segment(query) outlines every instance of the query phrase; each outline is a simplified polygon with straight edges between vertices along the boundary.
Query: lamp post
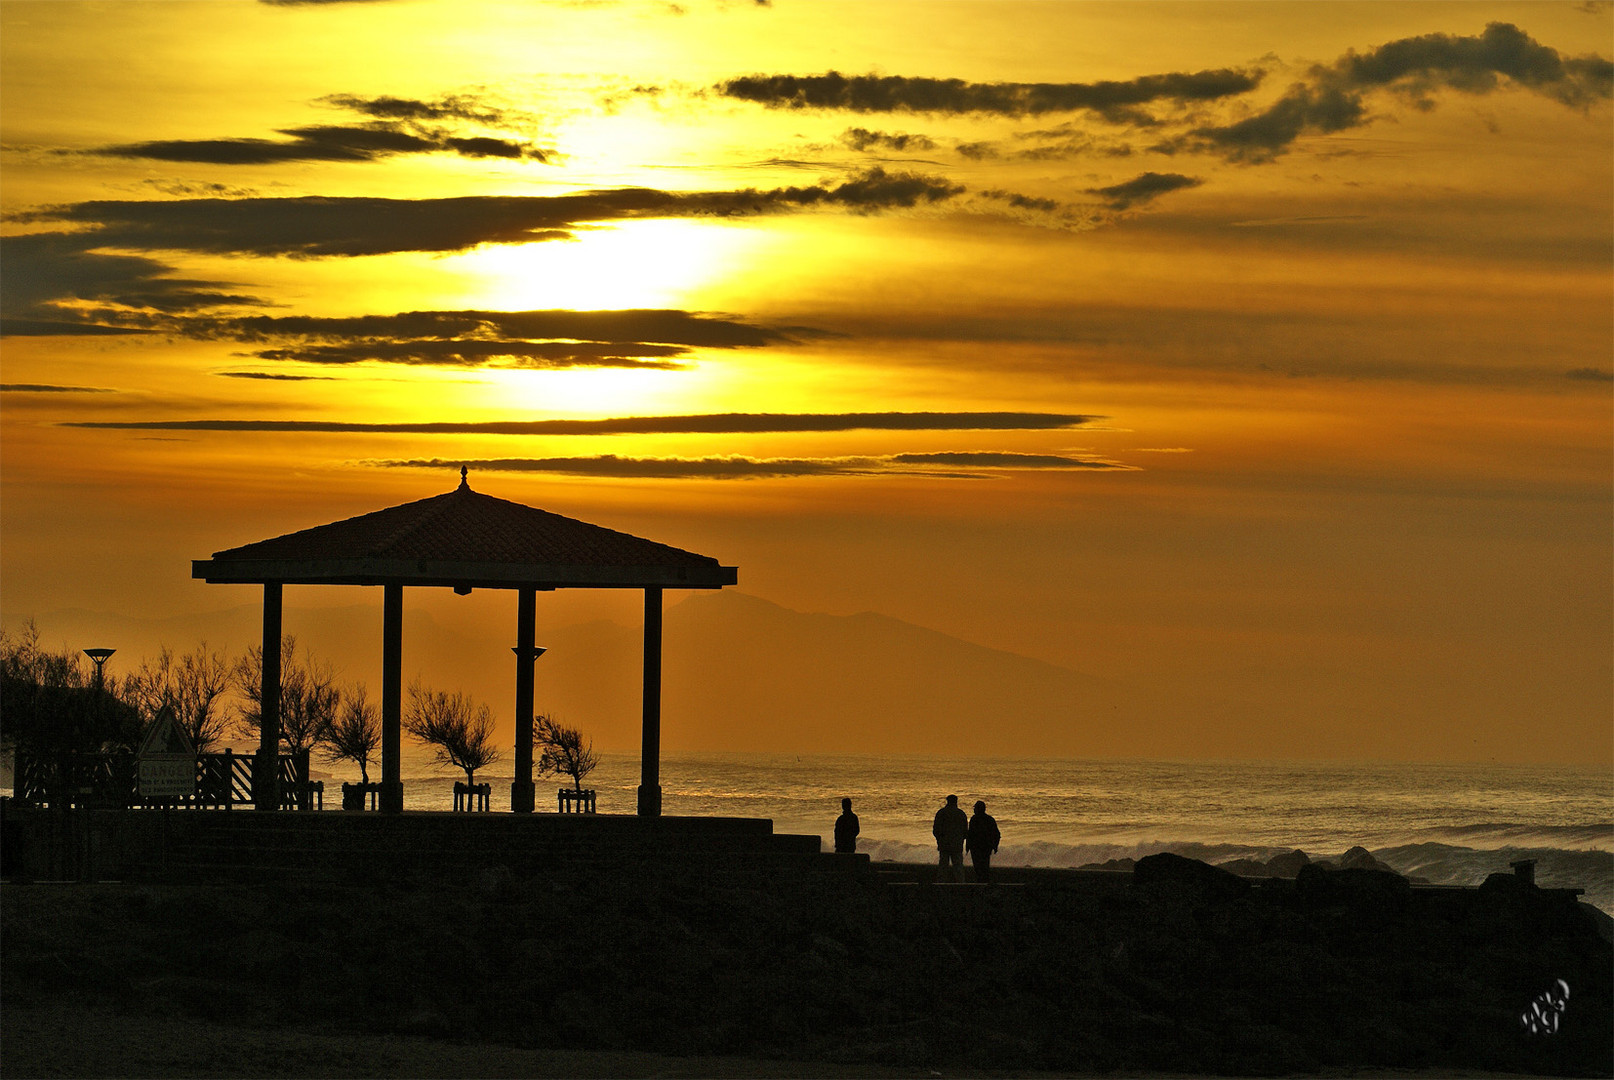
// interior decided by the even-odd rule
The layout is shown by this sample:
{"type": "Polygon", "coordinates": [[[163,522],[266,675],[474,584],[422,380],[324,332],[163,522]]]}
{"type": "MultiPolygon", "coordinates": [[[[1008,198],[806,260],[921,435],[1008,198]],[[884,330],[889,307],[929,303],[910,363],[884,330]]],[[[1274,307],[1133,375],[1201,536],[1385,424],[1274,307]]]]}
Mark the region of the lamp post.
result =
{"type": "Polygon", "coordinates": [[[104,648],[89,648],[82,651],[96,664],[96,690],[102,689],[105,662],[115,653],[116,649],[104,648]]]}
{"type": "MultiPolygon", "coordinates": [[[[109,648],[89,648],[82,651],[95,663],[95,676],[94,691],[90,706],[90,729],[88,733],[81,730],[75,742],[81,742],[86,735],[93,738],[100,734],[93,720],[105,711],[102,696],[104,685],[104,668],[107,661],[117,650],[109,648]]],[[[76,747],[80,752],[84,752],[84,747],[76,747]]]]}
{"type": "MultiPolygon", "coordinates": [[[[78,867],[78,879],[90,883],[97,878],[94,855],[95,844],[92,838],[87,807],[94,792],[93,780],[96,770],[92,764],[89,771],[78,782],[68,779],[68,805],[78,800],[79,811],[75,816],[77,823],[76,851],[78,867]]],[[[94,715],[103,711],[104,665],[116,650],[109,648],[89,648],[82,651],[95,663],[95,682],[91,708],[94,712],[91,717],[91,737],[98,735],[94,723],[94,715]]]]}

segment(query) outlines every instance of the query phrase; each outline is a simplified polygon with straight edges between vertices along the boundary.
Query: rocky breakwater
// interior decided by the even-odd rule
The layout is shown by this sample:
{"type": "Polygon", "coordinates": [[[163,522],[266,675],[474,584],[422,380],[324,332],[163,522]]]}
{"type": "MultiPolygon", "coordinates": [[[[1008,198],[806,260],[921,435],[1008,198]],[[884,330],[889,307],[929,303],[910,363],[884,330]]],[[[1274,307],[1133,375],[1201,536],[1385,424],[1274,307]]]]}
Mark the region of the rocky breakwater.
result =
{"type": "Polygon", "coordinates": [[[530,879],[489,871],[460,882],[394,880],[369,887],[15,886],[0,888],[0,986],[9,1010],[62,1000],[260,1025],[302,1025],[508,1044],[1067,1072],[1129,1070],[1253,1074],[1345,1067],[1443,1068],[1592,1076],[1614,1073],[1614,954],[1575,899],[1515,880],[1475,890],[1420,890],[1379,869],[1303,867],[1294,881],[1253,882],[1204,863],[1163,854],[1139,860],[1130,878],[1075,874],[1039,885],[891,885],[872,875],[784,869],[709,872],[655,863],[598,871],[572,866],[530,879]],[[1531,1033],[1520,1020],[1533,1000],[1561,979],[1571,990],[1553,1033],[1531,1033]]]}

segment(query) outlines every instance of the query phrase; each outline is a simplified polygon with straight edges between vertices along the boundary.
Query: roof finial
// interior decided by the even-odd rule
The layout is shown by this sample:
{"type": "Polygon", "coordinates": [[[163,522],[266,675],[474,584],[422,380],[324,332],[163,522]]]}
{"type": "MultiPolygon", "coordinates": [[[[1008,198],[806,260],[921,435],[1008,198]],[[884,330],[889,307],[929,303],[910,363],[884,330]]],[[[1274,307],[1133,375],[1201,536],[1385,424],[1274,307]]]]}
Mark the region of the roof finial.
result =
{"type": "Polygon", "coordinates": [[[461,475],[459,490],[469,490],[468,479],[468,467],[463,464],[460,471],[461,475]]]}

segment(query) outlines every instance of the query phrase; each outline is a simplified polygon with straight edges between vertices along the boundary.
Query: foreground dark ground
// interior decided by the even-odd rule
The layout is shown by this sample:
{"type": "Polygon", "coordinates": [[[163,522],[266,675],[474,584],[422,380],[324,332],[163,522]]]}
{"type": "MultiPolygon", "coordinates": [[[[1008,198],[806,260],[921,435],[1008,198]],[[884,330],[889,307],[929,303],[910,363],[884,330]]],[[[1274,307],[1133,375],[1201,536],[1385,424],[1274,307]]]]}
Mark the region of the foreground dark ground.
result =
{"type": "Polygon", "coordinates": [[[492,871],[455,885],[420,877],[372,884],[213,885],[5,885],[0,888],[0,1070],[6,1075],[878,1075],[1076,1073],[1259,1075],[1304,1072],[1614,1075],[1614,954],[1576,902],[1506,880],[1476,892],[1419,892],[1374,871],[1314,873],[1266,890],[1192,863],[1103,884],[982,887],[883,884],[872,876],[779,869],[746,873],[649,864],[604,872],[561,869],[531,881],[492,871]],[[1519,1014],[1558,978],[1572,989],[1558,1032],[1528,1035],[1519,1014]]]}

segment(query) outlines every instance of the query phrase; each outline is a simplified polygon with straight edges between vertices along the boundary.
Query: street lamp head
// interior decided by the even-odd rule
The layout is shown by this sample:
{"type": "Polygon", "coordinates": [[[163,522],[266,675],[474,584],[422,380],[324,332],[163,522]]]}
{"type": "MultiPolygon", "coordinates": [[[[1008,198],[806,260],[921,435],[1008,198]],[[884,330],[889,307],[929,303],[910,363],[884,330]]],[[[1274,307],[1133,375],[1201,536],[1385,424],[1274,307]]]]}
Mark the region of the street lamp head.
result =
{"type": "Polygon", "coordinates": [[[104,667],[107,660],[115,653],[116,649],[104,648],[90,648],[83,650],[84,654],[90,658],[95,664],[95,671],[96,689],[100,690],[102,686],[104,667]]]}

